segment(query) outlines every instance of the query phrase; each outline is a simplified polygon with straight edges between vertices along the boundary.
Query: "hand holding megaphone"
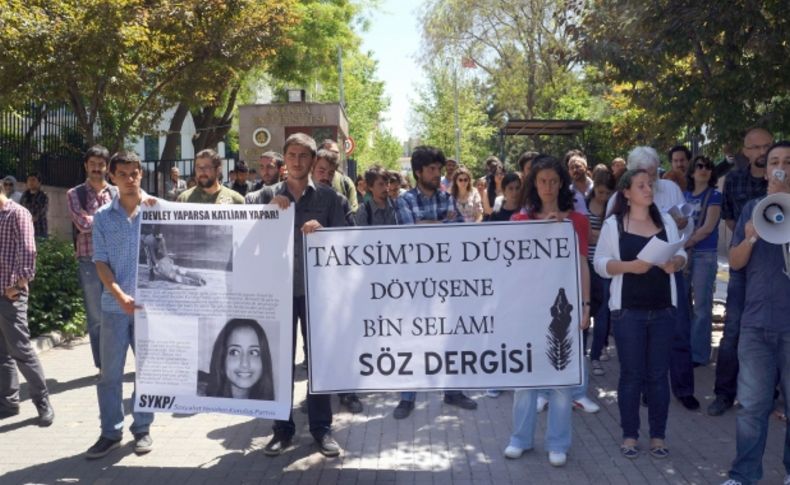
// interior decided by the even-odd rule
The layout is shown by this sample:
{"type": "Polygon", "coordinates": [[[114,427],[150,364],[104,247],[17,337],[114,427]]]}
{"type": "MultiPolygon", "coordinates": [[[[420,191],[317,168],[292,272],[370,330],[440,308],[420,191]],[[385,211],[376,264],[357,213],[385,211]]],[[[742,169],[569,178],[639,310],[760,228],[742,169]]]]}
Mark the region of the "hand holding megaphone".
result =
{"type": "MultiPolygon", "coordinates": [[[[761,200],[755,207],[752,216],[751,226],[754,232],[754,236],[760,238],[769,243],[774,244],[784,244],[790,242],[790,193],[784,192],[778,192],[770,195],[761,200]]],[[[750,239],[750,223],[745,226],[745,238],[750,239]]],[[[770,177],[773,183],[785,183],[782,181],[774,180],[774,177],[770,177]]],[[[780,171],[784,175],[784,171],[780,171]]]]}

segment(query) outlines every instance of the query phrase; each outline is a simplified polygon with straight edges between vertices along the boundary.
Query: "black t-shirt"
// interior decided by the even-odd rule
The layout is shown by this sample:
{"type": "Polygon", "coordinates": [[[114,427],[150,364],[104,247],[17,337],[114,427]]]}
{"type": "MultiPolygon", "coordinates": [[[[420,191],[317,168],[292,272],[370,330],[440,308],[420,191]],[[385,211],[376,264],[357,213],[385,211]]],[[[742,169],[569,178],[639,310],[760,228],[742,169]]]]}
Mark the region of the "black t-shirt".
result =
{"type": "Polygon", "coordinates": [[[509,210],[502,207],[499,210],[491,213],[488,220],[491,221],[509,221],[513,215],[517,210],[509,210]]]}
{"type": "MultiPolygon", "coordinates": [[[[621,299],[622,297],[621,308],[626,309],[651,310],[665,309],[672,306],[670,276],[664,270],[657,266],[652,266],[647,273],[642,274],[624,273],[623,278],[621,299]]],[[[620,260],[626,262],[636,260],[638,254],[651,238],[623,232],[619,242],[620,250],[620,260]]],[[[667,235],[664,228],[657,234],[657,238],[667,241],[667,235]]]]}

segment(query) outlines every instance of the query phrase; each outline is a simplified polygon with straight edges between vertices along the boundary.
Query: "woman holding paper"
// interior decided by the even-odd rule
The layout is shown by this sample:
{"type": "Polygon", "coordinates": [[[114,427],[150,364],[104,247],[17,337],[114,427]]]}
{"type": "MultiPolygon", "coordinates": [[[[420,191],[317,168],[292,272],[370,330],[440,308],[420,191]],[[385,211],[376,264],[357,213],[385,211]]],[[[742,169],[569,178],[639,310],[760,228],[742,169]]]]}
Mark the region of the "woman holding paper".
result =
{"type": "MultiPolygon", "coordinates": [[[[586,261],[588,247],[589,225],[586,217],[573,211],[574,196],[571,187],[570,177],[564,166],[554,157],[539,155],[533,162],[530,173],[525,182],[524,199],[525,209],[513,216],[512,220],[554,219],[560,220],[571,219],[579,244],[579,268],[581,279],[583,314],[580,324],[583,330],[589,326],[590,294],[589,268],[586,261]]],[[[571,445],[573,396],[575,388],[548,389],[548,418],[544,446],[547,452],[550,464],[554,466],[563,466],[567,459],[567,452],[571,445]]],[[[524,451],[532,449],[538,412],[537,407],[538,394],[545,390],[529,389],[516,391],[514,395],[513,412],[513,430],[509,444],[504,451],[505,457],[513,459],[520,457],[524,451]]]]}
{"type": "Polygon", "coordinates": [[[636,257],[653,237],[669,242],[679,241],[678,228],[670,215],[661,213],[655,203],[649,174],[643,168],[626,172],[620,179],[612,212],[602,227],[594,260],[595,270],[600,276],[611,279],[609,306],[620,365],[620,376],[618,386],[618,399],[623,437],[621,452],[626,458],[637,458],[640,453],[638,443],[640,395],[644,385],[647,396],[650,436],[649,452],[656,458],[664,458],[670,454],[664,443],[669,401],[669,389],[668,374],[678,301],[674,273],[682,269],[686,261],[686,253],[681,246],[664,264],[654,265],[641,260],[636,257]]]}
{"type": "Polygon", "coordinates": [[[708,364],[711,352],[712,310],[717,268],[718,228],[721,214],[722,194],[716,189],[717,179],[711,160],[703,156],[696,156],[686,173],[688,190],[684,195],[688,203],[695,207],[693,214],[694,230],[685,244],[686,250],[693,250],[689,255],[690,284],[693,295],[693,318],[691,324],[691,340],[692,359],[695,366],[708,364]]]}

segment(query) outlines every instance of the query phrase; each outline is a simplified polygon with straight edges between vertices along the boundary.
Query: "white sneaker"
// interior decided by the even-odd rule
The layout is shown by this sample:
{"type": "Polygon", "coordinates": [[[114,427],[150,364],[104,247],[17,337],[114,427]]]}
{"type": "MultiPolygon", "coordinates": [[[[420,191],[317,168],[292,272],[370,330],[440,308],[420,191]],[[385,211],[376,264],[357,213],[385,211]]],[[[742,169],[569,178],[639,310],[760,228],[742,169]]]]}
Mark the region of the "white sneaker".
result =
{"type": "Polygon", "coordinates": [[[489,389],[485,393],[487,397],[492,398],[497,398],[501,395],[502,391],[502,390],[489,389]]]}
{"type": "Polygon", "coordinates": [[[565,465],[567,461],[567,457],[566,453],[558,452],[548,452],[548,456],[550,464],[555,467],[560,467],[565,465]]]}
{"type": "Polygon", "coordinates": [[[587,413],[595,413],[600,410],[600,406],[587,397],[585,396],[581,398],[573,401],[573,404],[576,409],[579,409],[587,413]]]}
{"type": "Polygon", "coordinates": [[[512,445],[508,445],[504,451],[504,456],[509,459],[519,459],[526,450],[512,445]]]}
{"type": "MultiPolygon", "coordinates": [[[[721,485],[742,485],[742,482],[732,479],[728,479],[728,480],[722,483],[721,485]]],[[[786,476],[784,481],[785,485],[786,485],[790,482],[788,482],[788,476],[786,476]]]]}
{"type": "Polygon", "coordinates": [[[546,398],[539,395],[537,399],[537,413],[541,413],[546,409],[548,404],[548,400],[546,398]]]}

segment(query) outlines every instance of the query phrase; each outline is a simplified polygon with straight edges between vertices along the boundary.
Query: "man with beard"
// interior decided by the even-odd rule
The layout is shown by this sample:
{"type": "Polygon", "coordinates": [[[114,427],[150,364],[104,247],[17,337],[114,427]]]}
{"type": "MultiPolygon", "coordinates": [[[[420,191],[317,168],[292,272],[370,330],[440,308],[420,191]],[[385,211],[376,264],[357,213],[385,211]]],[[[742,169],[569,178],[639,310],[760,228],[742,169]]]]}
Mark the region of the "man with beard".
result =
{"type": "MultiPolygon", "coordinates": [[[[247,194],[247,202],[253,204],[275,203],[283,210],[295,210],[293,300],[292,345],[295,346],[297,326],[301,322],[302,339],[306,342],[306,302],[304,277],[303,236],[323,227],[344,227],[346,223],[339,196],[332,188],[320,183],[316,184],[310,176],[312,168],[316,161],[317,148],[314,140],[306,134],[296,133],[287,138],[283,148],[285,164],[288,171],[288,179],[272,187],[265,187],[258,191],[247,194]]],[[[315,394],[308,392],[306,401],[309,429],[321,453],[327,456],[336,456],[340,454],[341,448],[331,435],[332,415],[330,396],[326,394],[315,394]]],[[[263,450],[266,456],[278,456],[291,446],[296,429],[292,414],[288,420],[274,420],[273,436],[263,450]]]]}
{"type": "Polygon", "coordinates": [[[259,190],[265,186],[272,186],[276,184],[280,181],[280,171],[284,164],[284,161],[282,155],[274,151],[270,151],[262,154],[259,161],[261,180],[260,184],[254,190],[259,190]]]}
{"type": "MultiPolygon", "coordinates": [[[[338,193],[344,196],[347,200],[352,212],[356,212],[358,208],[358,203],[355,183],[346,175],[339,172],[336,167],[332,175],[332,181],[331,185],[335,190],[338,193]]],[[[326,139],[322,143],[320,148],[331,151],[337,155],[338,161],[339,159],[340,153],[338,144],[334,140],[326,139]]]]}
{"type": "Polygon", "coordinates": [[[104,146],[96,145],[86,151],[84,167],[88,176],[85,182],[67,191],[68,207],[72,222],[72,230],[79,270],[79,279],[83,292],[89,338],[95,367],[100,370],[101,295],[103,288],[93,261],[93,246],[92,241],[93,219],[98,209],[110,202],[117,194],[117,188],[107,183],[106,178],[110,154],[104,146]]]}
{"type": "MultiPolygon", "coordinates": [[[[732,407],[736,396],[739,364],[738,359],[738,346],[741,316],[744,306],[746,287],[746,278],[743,269],[735,270],[731,267],[729,273],[724,329],[718,352],[714,390],[716,397],[706,410],[710,416],[719,416],[732,407]]],[[[729,230],[734,231],[743,209],[750,200],[764,196],[767,190],[766,169],[766,154],[773,142],[773,135],[763,128],[755,127],[748,129],[745,135],[742,153],[750,161],[746,167],[729,172],[725,180],[723,194],[722,217],[729,230]]]]}
{"type": "MultiPolygon", "coordinates": [[[[464,222],[463,216],[458,210],[454,199],[449,193],[440,190],[441,171],[446,162],[444,155],[438,148],[427,146],[419,146],[414,149],[411,159],[412,170],[416,181],[416,187],[402,194],[397,200],[397,220],[399,225],[416,224],[426,224],[450,222],[464,222]]],[[[458,390],[444,392],[444,403],[466,409],[472,410],[477,408],[477,403],[458,390]]],[[[404,419],[410,415],[415,406],[416,392],[402,392],[400,401],[393,414],[394,419],[404,419]]]]}
{"type": "Polygon", "coordinates": [[[235,182],[229,187],[243,196],[253,190],[254,183],[248,180],[250,170],[245,161],[238,161],[235,166],[235,182]]]}
{"type": "Polygon", "coordinates": [[[213,149],[204,149],[197,154],[195,160],[195,172],[197,179],[197,186],[183,192],[178,197],[177,202],[220,204],[244,204],[244,197],[237,192],[220,184],[219,179],[222,158],[213,149]]]}
{"type": "Polygon", "coordinates": [[[687,180],[686,178],[689,165],[692,155],[691,151],[686,147],[682,145],[677,145],[670,149],[668,153],[668,157],[671,163],[671,170],[666,173],[663,177],[663,179],[670,180],[676,183],[684,193],[687,189],[687,180]]]}

